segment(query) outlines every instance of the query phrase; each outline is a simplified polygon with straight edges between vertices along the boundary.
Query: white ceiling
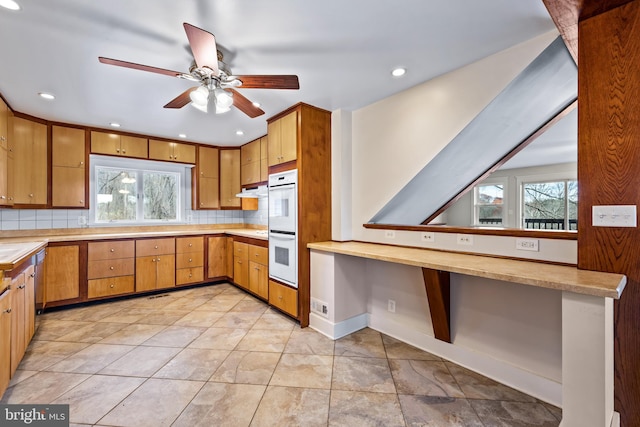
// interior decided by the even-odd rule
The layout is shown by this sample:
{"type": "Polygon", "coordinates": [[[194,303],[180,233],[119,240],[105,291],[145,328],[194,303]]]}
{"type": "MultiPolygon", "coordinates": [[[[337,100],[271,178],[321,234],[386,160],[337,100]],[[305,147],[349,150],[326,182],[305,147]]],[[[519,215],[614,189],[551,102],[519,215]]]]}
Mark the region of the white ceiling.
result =
{"type": "Polygon", "coordinates": [[[178,133],[185,133],[189,141],[220,145],[238,145],[266,134],[266,119],[298,102],[304,102],[329,110],[354,110],[555,28],[541,0],[379,0],[332,0],[314,1],[292,0],[18,0],[23,10],[14,12],[0,8],[0,92],[14,110],[50,120],[106,128],[110,122],[120,122],[124,131],[177,139],[178,133]],[[225,59],[234,74],[298,74],[300,82],[300,91],[239,89],[243,95],[262,104],[265,115],[252,120],[236,109],[221,115],[205,114],[189,106],[176,110],[162,109],[163,105],[191,86],[192,82],[145,72],[100,64],[97,58],[103,56],[178,71],[187,71],[192,60],[182,22],[187,22],[211,32],[227,53],[225,59]],[[402,65],[409,70],[403,78],[391,78],[390,70],[402,65]],[[46,101],[37,96],[38,91],[56,94],[55,101],[46,101]],[[244,136],[236,136],[236,130],[244,130],[244,136]]]}

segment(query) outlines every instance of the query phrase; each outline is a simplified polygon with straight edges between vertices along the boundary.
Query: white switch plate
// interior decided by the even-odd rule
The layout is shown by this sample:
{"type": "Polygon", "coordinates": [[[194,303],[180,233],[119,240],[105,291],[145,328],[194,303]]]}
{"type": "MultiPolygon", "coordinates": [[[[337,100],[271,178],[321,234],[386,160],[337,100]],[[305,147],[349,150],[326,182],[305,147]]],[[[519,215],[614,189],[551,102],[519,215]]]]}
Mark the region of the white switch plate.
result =
{"type": "Polygon", "coordinates": [[[385,233],[385,238],[390,239],[394,239],[395,237],[395,231],[393,230],[386,230],[385,233]]]}
{"type": "Polygon", "coordinates": [[[457,244],[460,245],[473,245],[473,235],[463,234],[457,234],[457,244]]]}
{"type": "Polygon", "coordinates": [[[605,205],[603,206],[592,206],[592,225],[602,227],[637,227],[636,205],[605,205]]]}
{"type": "Polygon", "coordinates": [[[516,241],[516,250],[533,251],[539,251],[539,240],[537,239],[525,239],[517,238],[516,241]]]}
{"type": "Polygon", "coordinates": [[[395,314],[396,304],[395,300],[388,299],[388,311],[395,314]]]}
{"type": "Polygon", "coordinates": [[[433,232],[422,232],[421,235],[421,241],[424,242],[435,242],[435,233],[433,232]]]}

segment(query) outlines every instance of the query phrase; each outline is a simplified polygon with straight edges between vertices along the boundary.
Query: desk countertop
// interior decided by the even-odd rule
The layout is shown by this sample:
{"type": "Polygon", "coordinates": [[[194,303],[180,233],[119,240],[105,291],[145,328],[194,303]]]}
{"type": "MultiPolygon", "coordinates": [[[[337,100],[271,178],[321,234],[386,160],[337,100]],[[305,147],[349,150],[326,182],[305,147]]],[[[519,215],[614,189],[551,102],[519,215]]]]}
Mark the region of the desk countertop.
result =
{"type": "Polygon", "coordinates": [[[585,270],[572,267],[526,261],[440,251],[420,248],[411,248],[373,243],[328,241],[308,244],[308,249],[397,263],[467,275],[482,277],[527,285],[602,297],[619,299],[626,284],[626,275],[585,270]]]}

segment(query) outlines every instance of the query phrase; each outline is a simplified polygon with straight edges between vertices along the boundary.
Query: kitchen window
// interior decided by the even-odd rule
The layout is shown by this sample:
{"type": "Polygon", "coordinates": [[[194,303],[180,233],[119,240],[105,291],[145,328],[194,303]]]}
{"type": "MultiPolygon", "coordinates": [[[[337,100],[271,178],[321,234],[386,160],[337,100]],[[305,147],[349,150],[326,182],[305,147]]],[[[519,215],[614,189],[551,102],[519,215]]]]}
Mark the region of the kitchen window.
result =
{"type": "Polygon", "coordinates": [[[486,181],[474,188],[474,224],[482,226],[504,226],[505,194],[505,185],[504,181],[500,181],[488,182],[486,181]]]}
{"type": "Polygon", "coordinates": [[[564,179],[545,182],[522,182],[523,216],[523,228],[534,229],[577,230],[578,180],[564,179]]]}
{"type": "Polygon", "coordinates": [[[93,202],[91,206],[93,222],[97,224],[119,224],[165,222],[181,222],[182,201],[184,196],[185,167],[178,165],[136,160],[121,160],[115,162],[111,159],[96,157],[95,161],[92,157],[92,198],[93,202]]]}

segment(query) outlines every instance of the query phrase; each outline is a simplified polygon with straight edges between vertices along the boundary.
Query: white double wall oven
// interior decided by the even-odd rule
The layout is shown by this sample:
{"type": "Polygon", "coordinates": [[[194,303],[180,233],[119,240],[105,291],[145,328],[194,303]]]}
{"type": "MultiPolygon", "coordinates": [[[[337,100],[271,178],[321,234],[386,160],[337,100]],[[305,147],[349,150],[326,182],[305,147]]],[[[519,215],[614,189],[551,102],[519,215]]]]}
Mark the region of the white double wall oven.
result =
{"type": "Polygon", "coordinates": [[[268,226],[269,232],[269,276],[276,280],[297,288],[298,284],[297,251],[297,228],[298,224],[297,215],[297,169],[269,175],[269,222],[268,226]]]}

